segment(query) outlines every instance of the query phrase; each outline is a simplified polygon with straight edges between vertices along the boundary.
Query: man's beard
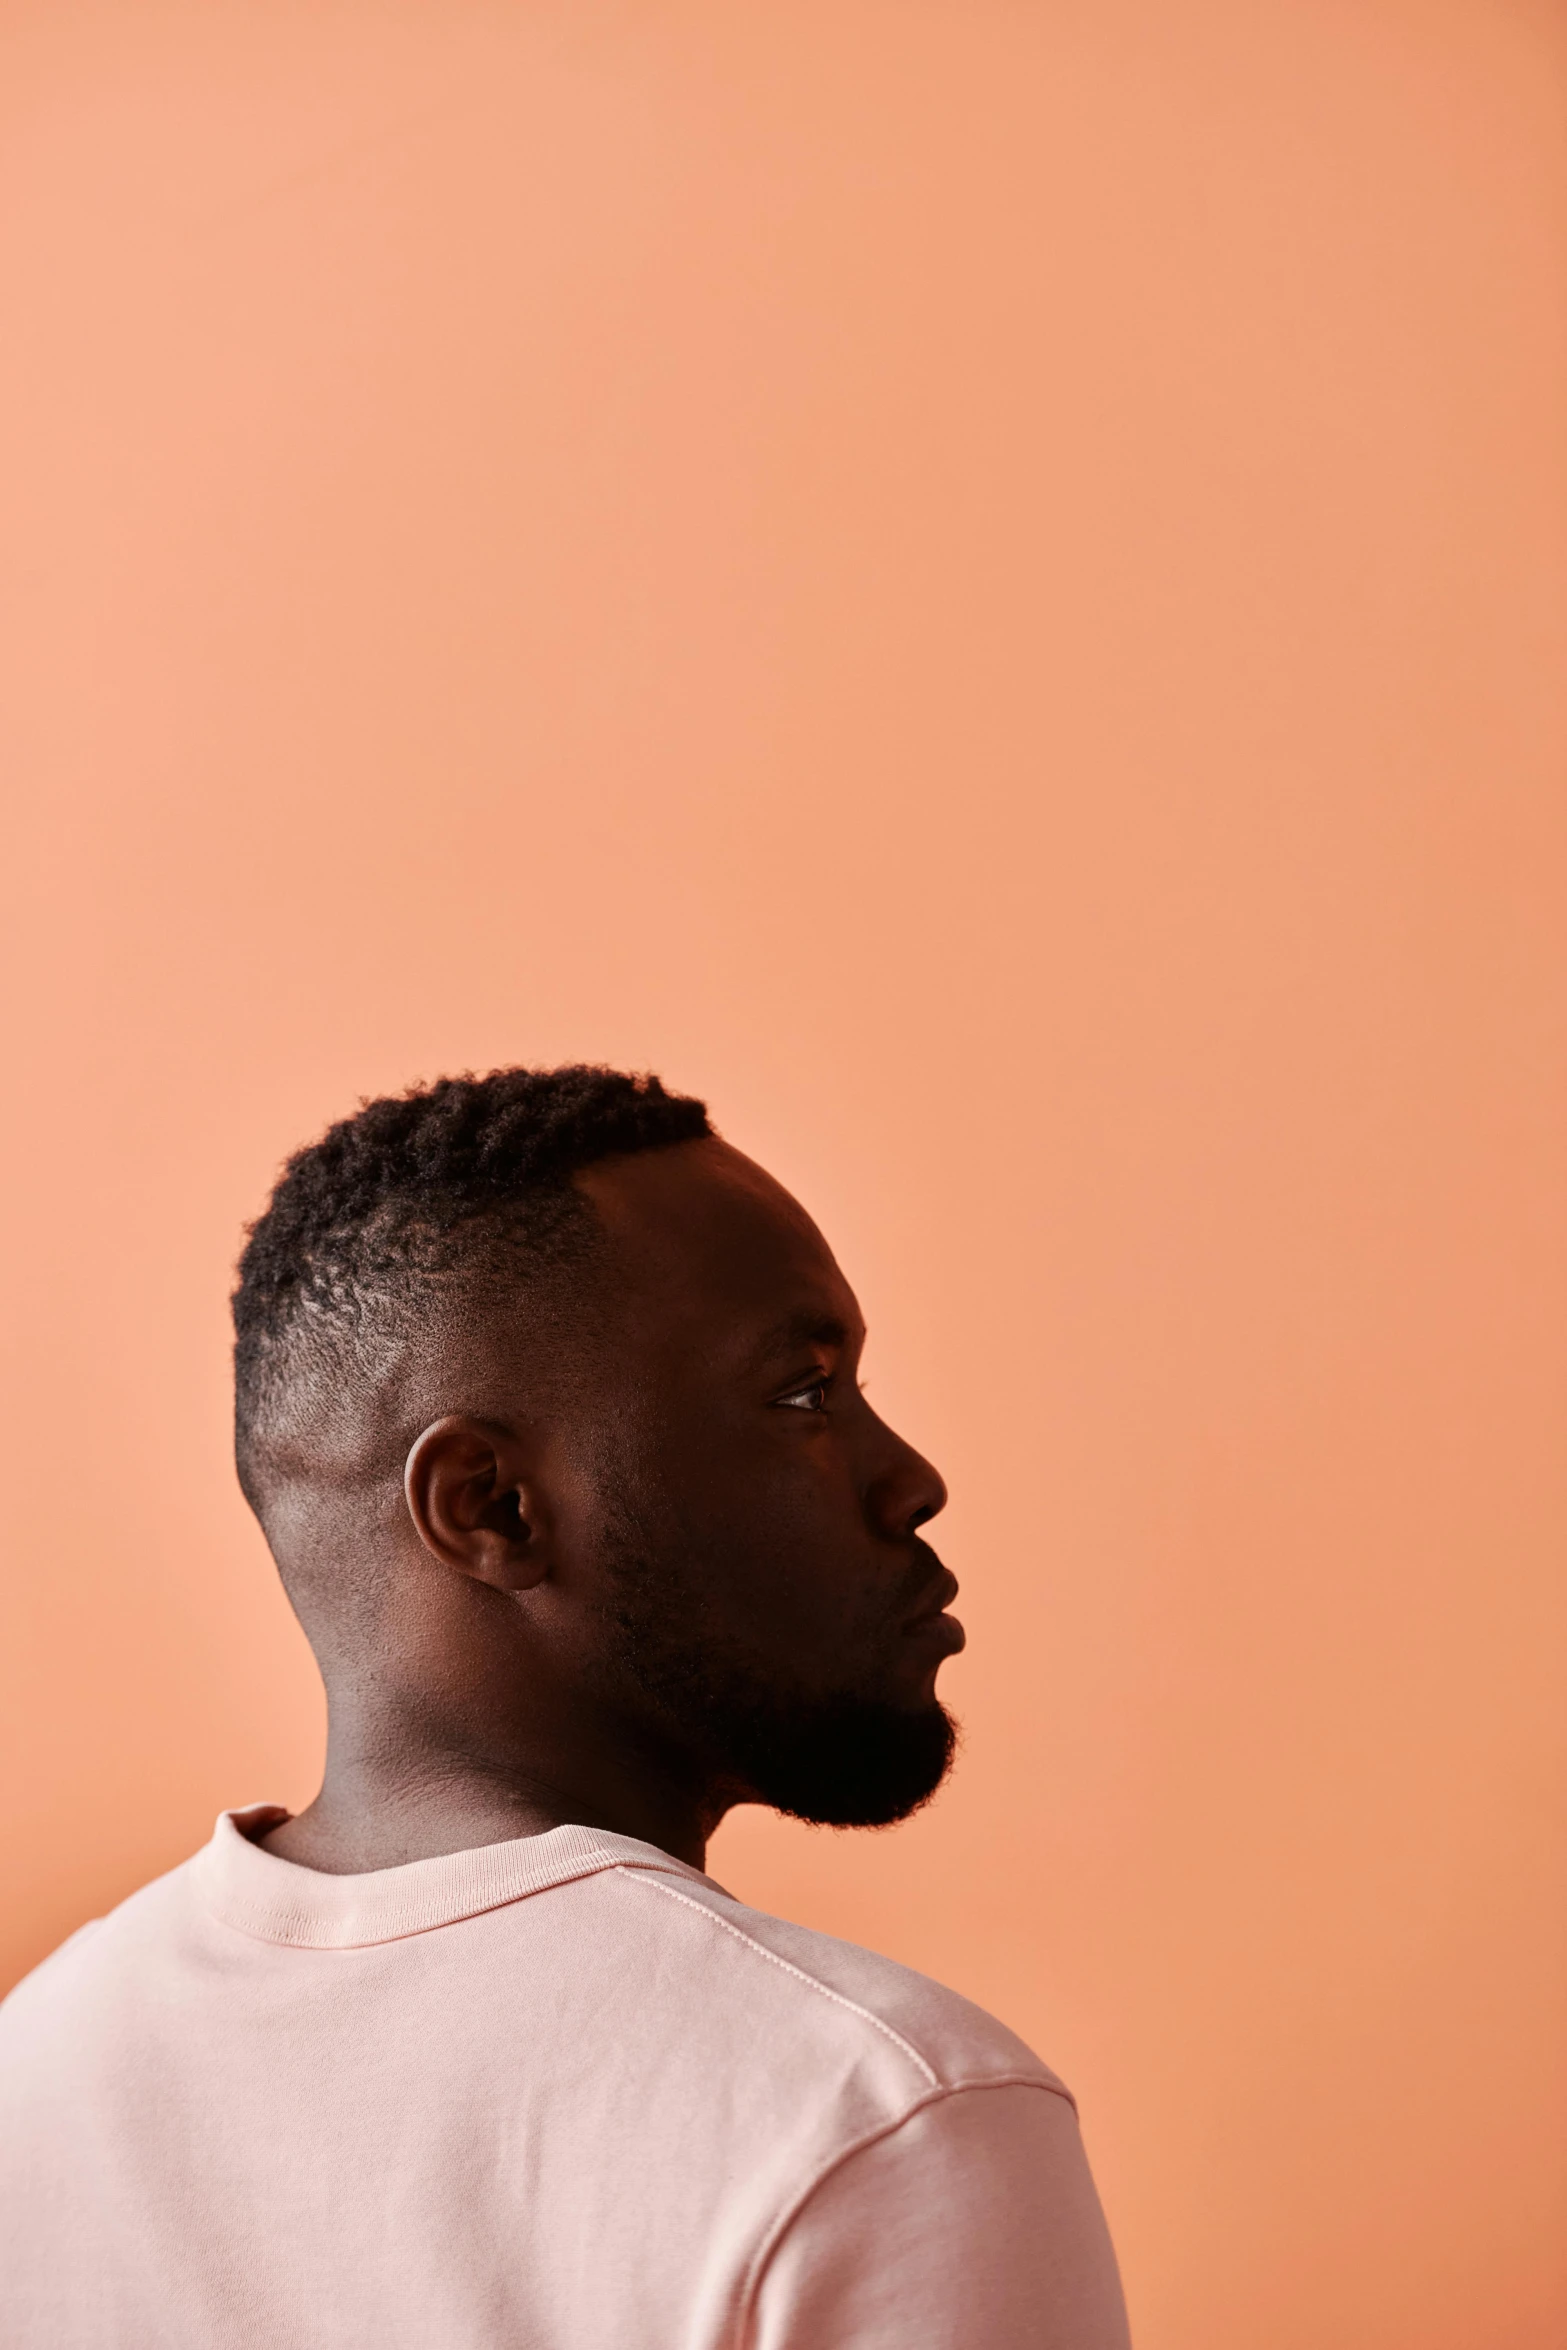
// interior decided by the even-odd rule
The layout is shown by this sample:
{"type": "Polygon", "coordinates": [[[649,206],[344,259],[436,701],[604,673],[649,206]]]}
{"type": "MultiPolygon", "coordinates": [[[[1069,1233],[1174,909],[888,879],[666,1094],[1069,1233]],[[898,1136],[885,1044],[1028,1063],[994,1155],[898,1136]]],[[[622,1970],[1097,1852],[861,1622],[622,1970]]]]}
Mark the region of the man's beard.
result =
{"type": "Polygon", "coordinates": [[[717,1780],[746,1789],[743,1797],[814,1825],[882,1828],[906,1818],[934,1796],[948,1773],[957,1743],[957,1725],[934,1696],[918,1707],[899,1706],[847,1686],[824,1694],[790,1690],[766,1678],[758,1664],[706,1629],[700,1604],[681,1588],[684,1578],[652,1563],[623,1526],[606,1548],[616,1596],[608,1615],[616,1663],[657,1715],[717,1780]]]}
{"type": "Polygon", "coordinates": [[[736,1690],[716,1726],[727,1741],[724,1760],[766,1806],[813,1824],[846,1827],[886,1827],[909,1816],[934,1796],[947,1774],[955,1751],[956,1726],[937,1699],[913,1710],[843,1692],[829,1698],[789,1702],[756,1690],[748,1694],[750,1702],[733,1702],[743,1694],[736,1690]]]}

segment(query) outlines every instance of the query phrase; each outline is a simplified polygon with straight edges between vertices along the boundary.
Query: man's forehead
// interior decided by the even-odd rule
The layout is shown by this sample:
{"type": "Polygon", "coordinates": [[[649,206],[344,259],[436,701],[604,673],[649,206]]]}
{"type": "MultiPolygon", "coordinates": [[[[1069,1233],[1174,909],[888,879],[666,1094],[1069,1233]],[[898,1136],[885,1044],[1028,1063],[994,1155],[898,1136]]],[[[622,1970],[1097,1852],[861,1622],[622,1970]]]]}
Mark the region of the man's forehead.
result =
{"type": "Polygon", "coordinates": [[[858,1307],[826,1243],[804,1209],[771,1176],[715,1137],[590,1166],[575,1180],[600,1215],[630,1286],[665,1292],[669,1300],[720,1308],[753,1321],[757,1335],[838,1325],[841,1333],[858,1323],[858,1307]]]}

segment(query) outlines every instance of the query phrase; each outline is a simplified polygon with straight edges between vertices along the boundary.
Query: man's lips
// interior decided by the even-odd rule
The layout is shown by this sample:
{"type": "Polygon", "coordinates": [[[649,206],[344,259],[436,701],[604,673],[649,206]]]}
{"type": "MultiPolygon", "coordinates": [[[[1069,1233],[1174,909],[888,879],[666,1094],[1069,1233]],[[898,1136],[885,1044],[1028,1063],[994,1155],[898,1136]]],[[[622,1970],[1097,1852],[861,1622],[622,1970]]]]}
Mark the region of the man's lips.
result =
{"type": "Polygon", "coordinates": [[[917,1637],[938,1648],[943,1655],[956,1654],[965,1646],[966,1637],[962,1623],[945,1612],[960,1590],[957,1579],[946,1567],[939,1567],[937,1579],[914,1615],[905,1621],[904,1630],[906,1636],[917,1637]]]}
{"type": "Polygon", "coordinates": [[[941,1657],[955,1655],[966,1646],[966,1634],[963,1626],[957,1618],[942,1611],[916,1620],[906,1627],[904,1637],[921,1644],[941,1657]]]}

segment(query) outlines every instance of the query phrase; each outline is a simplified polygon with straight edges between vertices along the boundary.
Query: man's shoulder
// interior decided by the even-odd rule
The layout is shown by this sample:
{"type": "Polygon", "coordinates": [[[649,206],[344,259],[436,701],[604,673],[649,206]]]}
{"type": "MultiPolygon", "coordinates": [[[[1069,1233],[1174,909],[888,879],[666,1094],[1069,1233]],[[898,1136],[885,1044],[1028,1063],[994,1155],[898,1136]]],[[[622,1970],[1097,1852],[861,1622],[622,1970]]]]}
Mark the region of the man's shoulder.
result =
{"type": "Polygon", "coordinates": [[[726,2018],[750,2018],[749,2041],[759,2066],[802,2043],[825,2060],[831,2050],[895,2075],[914,2097],[962,2087],[1025,2081],[1069,2096],[1062,2083],[1016,2033],[962,1995],[890,1957],[749,1907],[709,1880],[636,1869],[618,1873],[645,1915],[650,1941],[676,1945],[690,1982],[726,2018]]]}
{"type": "Polygon", "coordinates": [[[102,1986],[122,1983],[138,1955],[165,1942],[172,1923],[189,1903],[190,1860],[138,1888],[108,1911],[83,1923],[0,1998],[0,2041],[22,2030],[32,2035],[48,2017],[67,2015],[92,2002],[102,1986]]]}

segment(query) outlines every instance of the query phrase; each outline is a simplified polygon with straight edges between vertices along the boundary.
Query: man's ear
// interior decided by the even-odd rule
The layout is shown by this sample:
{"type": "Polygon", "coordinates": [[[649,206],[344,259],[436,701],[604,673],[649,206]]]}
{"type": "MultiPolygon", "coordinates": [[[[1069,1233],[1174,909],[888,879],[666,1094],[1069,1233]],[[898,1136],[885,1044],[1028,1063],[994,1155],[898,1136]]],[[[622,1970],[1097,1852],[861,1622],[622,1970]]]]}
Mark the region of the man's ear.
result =
{"type": "Polygon", "coordinates": [[[538,1585],[548,1571],[537,1504],[519,1438],[499,1424],[451,1414],[428,1426],[411,1447],[405,1468],[404,1489],[409,1514],[425,1548],[446,1567],[511,1594],[538,1585]]]}

